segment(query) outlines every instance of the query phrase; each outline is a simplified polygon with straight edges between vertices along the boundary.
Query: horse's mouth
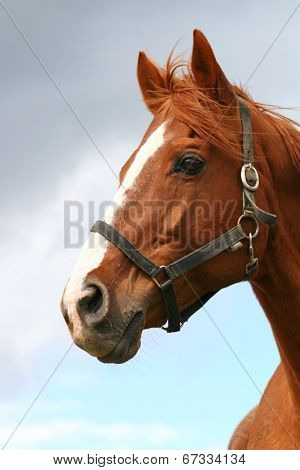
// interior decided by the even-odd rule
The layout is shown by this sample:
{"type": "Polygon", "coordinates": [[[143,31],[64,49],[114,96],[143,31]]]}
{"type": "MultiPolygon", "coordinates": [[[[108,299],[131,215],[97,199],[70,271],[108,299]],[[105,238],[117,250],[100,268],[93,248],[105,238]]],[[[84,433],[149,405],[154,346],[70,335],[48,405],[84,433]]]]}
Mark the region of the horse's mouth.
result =
{"type": "Polygon", "coordinates": [[[116,345],[112,351],[108,354],[102,357],[97,357],[98,360],[104,363],[113,363],[120,364],[126,362],[134,357],[138,351],[140,347],[140,342],[141,334],[143,329],[144,321],[144,316],[143,312],[138,311],[133,317],[130,322],[127,326],[121,338],[116,345]]]}

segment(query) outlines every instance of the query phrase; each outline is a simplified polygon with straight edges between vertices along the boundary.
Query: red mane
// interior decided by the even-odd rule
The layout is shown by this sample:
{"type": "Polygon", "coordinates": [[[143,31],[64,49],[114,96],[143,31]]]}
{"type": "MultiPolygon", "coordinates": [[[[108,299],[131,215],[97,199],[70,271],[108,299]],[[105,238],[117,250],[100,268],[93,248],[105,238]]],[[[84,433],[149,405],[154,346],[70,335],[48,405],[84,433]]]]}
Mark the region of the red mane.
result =
{"type": "MultiPolygon", "coordinates": [[[[153,102],[159,103],[159,112],[163,118],[175,117],[185,123],[199,135],[221,150],[241,157],[240,143],[234,126],[228,125],[230,116],[227,106],[209,96],[206,90],[200,90],[194,80],[190,64],[179,58],[172,59],[171,52],[165,67],[161,72],[164,79],[164,87],[155,86],[153,94],[153,102]],[[227,124],[223,121],[225,116],[227,124]],[[177,73],[180,68],[181,74],[177,73]]],[[[239,96],[245,99],[250,109],[260,111],[263,115],[279,133],[286,146],[292,162],[300,173],[300,134],[298,128],[300,124],[293,120],[279,113],[277,109],[286,109],[281,107],[255,102],[243,88],[232,84],[233,91],[239,96]]]]}

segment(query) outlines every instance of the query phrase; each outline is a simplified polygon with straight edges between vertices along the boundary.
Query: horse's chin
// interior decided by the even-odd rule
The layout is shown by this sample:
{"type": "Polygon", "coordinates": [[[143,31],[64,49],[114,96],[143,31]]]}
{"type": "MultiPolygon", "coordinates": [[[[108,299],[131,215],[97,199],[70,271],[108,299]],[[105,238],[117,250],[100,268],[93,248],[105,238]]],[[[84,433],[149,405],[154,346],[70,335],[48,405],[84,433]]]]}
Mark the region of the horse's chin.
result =
{"type": "Polygon", "coordinates": [[[144,324],[144,314],[141,312],[137,312],[132,319],[126,328],[122,336],[114,348],[110,353],[106,355],[101,357],[97,357],[98,360],[103,363],[110,363],[121,364],[126,362],[133,358],[139,350],[141,343],[141,336],[144,324]]]}

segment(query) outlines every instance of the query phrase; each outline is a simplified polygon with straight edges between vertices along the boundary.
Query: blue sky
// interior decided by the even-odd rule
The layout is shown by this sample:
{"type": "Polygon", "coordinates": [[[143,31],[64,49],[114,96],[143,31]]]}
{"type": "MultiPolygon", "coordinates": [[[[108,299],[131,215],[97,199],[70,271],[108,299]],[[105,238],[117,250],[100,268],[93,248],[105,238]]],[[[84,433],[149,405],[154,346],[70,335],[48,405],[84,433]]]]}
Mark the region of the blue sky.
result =
{"type": "MultiPolygon", "coordinates": [[[[167,449],[225,448],[236,423],[259,401],[260,395],[236,358],[206,313],[202,311],[177,335],[168,335],[162,331],[149,331],[144,334],[142,348],[138,356],[127,364],[120,366],[104,365],[74,347],[70,352],[37,403],[11,441],[9,448],[68,449],[104,448],[167,449]]],[[[269,326],[248,285],[244,284],[226,289],[207,305],[207,310],[259,388],[262,391],[279,360],[269,326]]],[[[22,414],[39,388],[42,378],[46,377],[69,342],[64,340],[54,355],[44,364],[43,373],[16,401],[17,406],[7,412],[7,431],[22,414]]]]}
{"type": "MultiPolygon", "coordinates": [[[[121,366],[101,364],[74,346],[8,444],[8,449],[111,449],[115,448],[148,449],[182,449],[225,448],[236,425],[261,398],[258,390],[263,390],[280,360],[269,325],[248,284],[244,283],[222,291],[177,334],[169,335],[160,330],[145,331],[141,350],[133,360],[121,366]]],[[[2,65],[1,110],[2,128],[8,130],[3,137],[1,197],[1,262],[0,281],[5,295],[2,299],[0,345],[2,381],[0,393],[0,440],[4,443],[68,347],[71,341],[59,309],[62,291],[78,255],[78,249],[64,249],[64,200],[80,200],[85,208],[84,226],[87,236],[90,223],[87,208],[90,201],[110,200],[116,188],[115,179],[74,117],[4,12],[0,9],[1,61],[2,65]]],[[[179,51],[190,50],[192,43],[192,29],[197,26],[204,31],[229,79],[245,83],[295,6],[296,1],[250,2],[193,1],[184,2],[177,0],[155,3],[148,11],[148,3],[135,1],[103,3],[77,1],[29,1],[25,4],[12,0],[6,6],[116,172],[138,144],[151,119],[142,103],[135,76],[138,49],[146,49],[159,62],[164,63],[172,46],[181,37],[179,51]]],[[[295,59],[299,19],[299,11],[286,28],[249,83],[248,88],[256,100],[287,106],[299,106],[298,86],[299,64],[295,59]]],[[[288,110],[288,115],[299,120],[299,110],[288,110]]]]}

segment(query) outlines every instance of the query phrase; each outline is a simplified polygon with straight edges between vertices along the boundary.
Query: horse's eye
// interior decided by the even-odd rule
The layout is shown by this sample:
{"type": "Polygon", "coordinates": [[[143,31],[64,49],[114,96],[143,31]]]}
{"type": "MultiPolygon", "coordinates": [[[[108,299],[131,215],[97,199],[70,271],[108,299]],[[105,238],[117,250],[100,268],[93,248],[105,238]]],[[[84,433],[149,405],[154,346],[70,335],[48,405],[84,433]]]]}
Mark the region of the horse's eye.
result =
{"type": "Polygon", "coordinates": [[[205,164],[204,162],[198,155],[190,153],[187,153],[180,157],[175,163],[175,172],[182,172],[191,175],[197,174],[198,173],[204,168],[205,164]]]}

